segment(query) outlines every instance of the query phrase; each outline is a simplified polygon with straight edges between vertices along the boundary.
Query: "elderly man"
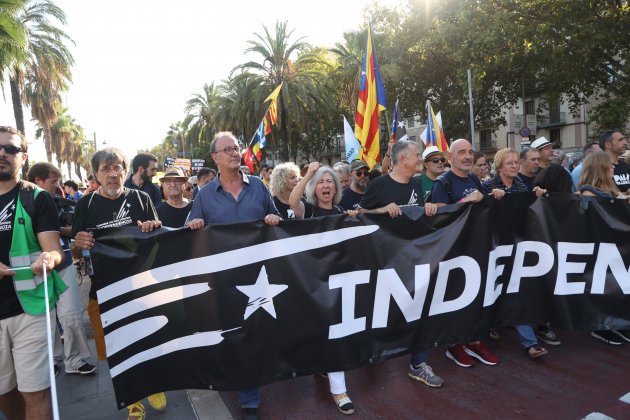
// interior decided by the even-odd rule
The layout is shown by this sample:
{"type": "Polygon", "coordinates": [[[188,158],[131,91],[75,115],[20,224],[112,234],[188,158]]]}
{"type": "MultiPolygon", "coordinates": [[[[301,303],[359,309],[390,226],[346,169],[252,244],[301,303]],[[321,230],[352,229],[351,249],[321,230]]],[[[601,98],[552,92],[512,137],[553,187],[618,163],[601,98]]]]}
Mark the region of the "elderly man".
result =
{"type": "Polygon", "coordinates": [[[162,201],[162,195],[159,188],[151,181],[157,172],[157,157],[149,153],[139,153],[132,161],[132,175],[124,182],[124,187],[131,189],[136,189],[144,192],[150,196],[154,206],[158,206],[162,201]]]}
{"type": "Polygon", "coordinates": [[[179,168],[168,168],[163,176],[160,180],[167,200],[156,208],[160,220],[164,226],[174,228],[183,227],[186,223],[192,207],[192,203],[188,199],[184,198],[184,186],[188,179],[179,168]]]}
{"type": "MultiPolygon", "coordinates": [[[[55,373],[57,373],[57,363],[64,359],[65,369],[67,373],[86,375],[95,372],[96,367],[87,362],[90,354],[83,323],[77,278],[78,276],[77,269],[73,262],[70,246],[70,239],[72,218],[74,214],[74,203],[57,195],[57,209],[60,226],[61,244],[64,255],[64,260],[56,269],[68,288],[60,297],[56,306],[57,316],[64,333],[63,347],[57,331],[55,331],[55,373]]],[[[30,167],[28,174],[28,180],[54,196],[62,173],[53,165],[47,162],[39,162],[30,167]]]]}
{"type": "MultiPolygon", "coordinates": [[[[359,213],[387,214],[393,218],[402,215],[401,206],[419,206],[423,204],[422,188],[420,179],[413,176],[420,172],[422,162],[418,146],[414,141],[400,140],[392,146],[391,155],[393,170],[387,174],[374,179],[368,185],[359,205],[359,213]]],[[[433,372],[432,368],[426,363],[428,351],[421,351],[412,355],[410,369],[407,376],[431,387],[441,387],[445,381],[433,372]]],[[[430,203],[425,203],[425,214],[431,216],[436,213],[437,207],[430,203]]]]}
{"type": "MultiPolygon", "coordinates": [[[[77,204],[71,235],[75,239],[72,250],[75,257],[80,258],[84,250],[90,250],[96,242],[91,231],[109,228],[136,225],[144,232],[150,232],[161,225],[151,199],[146,193],[136,189],[131,189],[124,186],[123,182],[127,174],[127,160],[123,153],[115,148],[105,148],[95,153],[91,159],[92,169],[100,186],[98,190],[81,198],[77,204]]],[[[97,287],[106,273],[91,274],[92,283],[88,311],[94,336],[98,360],[107,360],[104,335],[96,293],[97,287]]],[[[148,399],[150,404],[155,410],[162,411],[166,406],[166,397],[164,393],[153,394],[148,399]]],[[[128,406],[129,418],[143,419],[145,414],[144,406],[140,401],[128,406]]]]}
{"type": "Polygon", "coordinates": [[[531,148],[540,151],[539,170],[549,167],[551,163],[550,159],[550,155],[553,149],[553,144],[544,137],[540,137],[531,144],[531,148]]]}
{"type": "MultiPolygon", "coordinates": [[[[241,154],[237,138],[230,132],[218,132],[211,143],[210,151],[219,171],[218,175],[212,182],[201,189],[193,203],[189,225],[192,230],[202,228],[205,224],[218,223],[233,223],[256,220],[262,220],[268,225],[277,225],[281,219],[275,206],[269,191],[258,177],[247,175],[240,171],[241,154]]],[[[258,419],[258,407],[260,403],[259,390],[255,388],[239,392],[239,401],[244,413],[245,418],[258,419]]]]}
{"type": "Polygon", "coordinates": [[[529,191],[533,191],[533,183],[539,168],[540,156],[540,152],[534,148],[529,148],[520,152],[519,159],[520,168],[519,171],[518,176],[528,189],[529,191]]]}
{"type": "Polygon", "coordinates": [[[348,188],[351,182],[351,178],[350,174],[351,170],[351,165],[345,162],[338,162],[334,165],[333,169],[337,175],[340,182],[341,188],[342,191],[348,188]]]}
{"type": "Polygon", "coordinates": [[[341,201],[339,202],[339,206],[345,210],[356,210],[368,184],[369,166],[365,161],[359,160],[354,160],[350,166],[351,172],[350,171],[351,181],[350,186],[343,190],[341,201]]]}
{"type": "Polygon", "coordinates": [[[65,290],[64,282],[53,270],[62,260],[57,212],[54,202],[49,193],[28,182],[20,181],[19,176],[22,166],[27,160],[27,142],[23,135],[13,128],[0,125],[0,209],[3,209],[0,218],[0,412],[10,419],[48,419],[52,416],[47,347],[46,320],[47,315],[44,298],[44,281],[42,277],[44,265],[48,274],[47,280],[52,310],[59,294],[65,290]]]}

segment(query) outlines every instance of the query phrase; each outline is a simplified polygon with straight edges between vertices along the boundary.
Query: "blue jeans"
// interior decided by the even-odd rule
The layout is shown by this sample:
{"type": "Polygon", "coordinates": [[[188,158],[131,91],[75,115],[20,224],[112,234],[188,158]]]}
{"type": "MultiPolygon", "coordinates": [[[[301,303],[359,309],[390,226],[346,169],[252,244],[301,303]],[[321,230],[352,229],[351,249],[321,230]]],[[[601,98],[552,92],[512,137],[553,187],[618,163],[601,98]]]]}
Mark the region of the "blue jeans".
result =
{"type": "Polygon", "coordinates": [[[534,345],[538,344],[538,342],[533,329],[530,325],[517,325],[516,328],[519,338],[521,345],[526,349],[534,345]]]}
{"type": "Polygon", "coordinates": [[[428,355],[428,351],[424,350],[426,351],[415,352],[417,353],[412,354],[411,360],[411,364],[415,367],[419,366],[421,363],[426,362],[428,355]]]}
{"type": "Polygon", "coordinates": [[[260,402],[259,387],[246,390],[238,391],[239,401],[241,408],[258,408],[260,402]]]}

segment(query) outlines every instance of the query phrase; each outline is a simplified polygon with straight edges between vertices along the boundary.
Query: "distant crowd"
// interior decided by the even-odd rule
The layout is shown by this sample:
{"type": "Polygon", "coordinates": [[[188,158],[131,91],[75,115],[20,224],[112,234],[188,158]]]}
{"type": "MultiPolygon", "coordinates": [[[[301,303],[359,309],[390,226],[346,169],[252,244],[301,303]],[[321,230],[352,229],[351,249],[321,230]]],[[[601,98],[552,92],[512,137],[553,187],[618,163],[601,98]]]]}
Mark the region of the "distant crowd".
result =
{"type": "MultiPolygon", "coordinates": [[[[353,217],[368,213],[399,217],[404,206],[422,206],[427,217],[435,215],[440,207],[456,203],[478,202],[486,198],[499,200],[511,193],[533,193],[537,195],[561,193],[629,200],[630,178],[626,136],[619,130],[604,131],[597,142],[584,145],[583,158],[570,172],[566,165],[566,154],[542,136],[521,152],[508,148],[497,151],[490,166],[486,155],[474,150],[467,139],[454,140],[447,152],[408,141],[390,142],[381,166],[371,168],[362,160],[325,165],[319,162],[262,164],[255,176],[241,163],[242,149],[231,132],[217,133],[209,149],[217,169],[202,168],[191,178],[178,168],[166,167],[157,184],[151,182],[157,173],[158,158],[142,152],[129,161],[116,147],[99,150],[91,158],[92,172],[84,185],[71,180],[61,183],[61,171],[50,163],[35,163],[28,172],[28,182],[20,180],[19,173],[26,159],[27,146],[23,135],[10,127],[0,127],[0,253],[0,333],[2,342],[12,342],[14,347],[0,346],[0,411],[10,418],[32,414],[38,418],[50,417],[49,377],[47,367],[46,344],[41,273],[44,267],[53,271],[46,281],[51,291],[52,316],[57,346],[55,369],[63,365],[66,373],[85,375],[95,373],[83,328],[77,283],[83,278],[92,280],[88,308],[98,360],[106,360],[107,352],[95,288],[107,273],[94,273],[89,266],[95,230],[132,225],[146,232],[162,227],[199,229],[209,224],[262,220],[271,227],[289,219],[302,219],[344,214],[353,217]]],[[[516,331],[526,356],[535,360],[549,353],[543,345],[560,345],[560,340],[550,325],[516,325],[516,331]]],[[[478,362],[491,366],[500,363],[500,357],[490,351],[483,340],[451,346],[445,350],[445,356],[463,368],[478,362]]],[[[441,387],[445,381],[427,363],[428,351],[412,353],[407,376],[431,387],[441,387]]],[[[354,414],[354,405],[347,392],[344,372],[321,373],[328,379],[334,404],[342,414],[354,414]]],[[[257,418],[260,399],[258,388],[238,392],[244,418],[257,418]]],[[[590,335],[612,346],[630,342],[630,331],[593,331],[590,335]]],[[[143,419],[146,411],[141,401],[128,405],[128,418],[143,419]]],[[[166,409],[166,394],[160,393],[148,397],[149,404],[157,411],[166,409]]],[[[501,329],[490,329],[488,339],[501,340],[501,329]]]]}

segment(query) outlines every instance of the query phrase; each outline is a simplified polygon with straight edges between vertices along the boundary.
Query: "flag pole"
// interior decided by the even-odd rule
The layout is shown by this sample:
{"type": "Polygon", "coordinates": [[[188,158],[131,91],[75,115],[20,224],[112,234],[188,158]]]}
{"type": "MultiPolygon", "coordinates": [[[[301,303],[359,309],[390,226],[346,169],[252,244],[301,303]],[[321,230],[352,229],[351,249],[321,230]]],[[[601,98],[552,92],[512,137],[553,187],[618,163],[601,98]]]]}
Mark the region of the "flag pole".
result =
{"type": "Polygon", "coordinates": [[[474,122],[473,103],[472,90],[471,71],[469,68],[467,71],[468,86],[469,102],[470,122],[471,142],[473,150],[477,150],[475,147],[475,137],[474,122]]]}
{"type": "Polygon", "coordinates": [[[53,420],[59,420],[59,412],[57,396],[56,380],[54,372],[54,368],[53,347],[52,343],[53,339],[52,335],[51,316],[50,312],[49,295],[46,266],[44,261],[42,261],[43,271],[44,294],[46,315],[45,313],[46,321],[47,351],[48,355],[48,364],[50,380],[50,386],[53,420]]]}

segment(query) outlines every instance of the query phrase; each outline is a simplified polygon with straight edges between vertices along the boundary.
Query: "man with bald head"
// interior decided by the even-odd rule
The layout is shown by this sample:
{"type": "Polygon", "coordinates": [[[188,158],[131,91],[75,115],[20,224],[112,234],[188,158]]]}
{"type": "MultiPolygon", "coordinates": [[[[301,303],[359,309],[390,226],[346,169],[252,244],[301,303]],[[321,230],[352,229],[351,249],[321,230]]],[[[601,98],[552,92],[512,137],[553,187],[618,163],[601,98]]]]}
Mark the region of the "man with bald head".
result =
{"type": "Polygon", "coordinates": [[[431,202],[435,203],[438,207],[457,202],[480,202],[483,198],[483,194],[488,192],[481,184],[478,178],[471,174],[474,161],[474,154],[471,143],[465,139],[458,139],[452,143],[447,154],[448,159],[451,163],[451,170],[439,176],[434,183],[431,193],[431,202]]]}

